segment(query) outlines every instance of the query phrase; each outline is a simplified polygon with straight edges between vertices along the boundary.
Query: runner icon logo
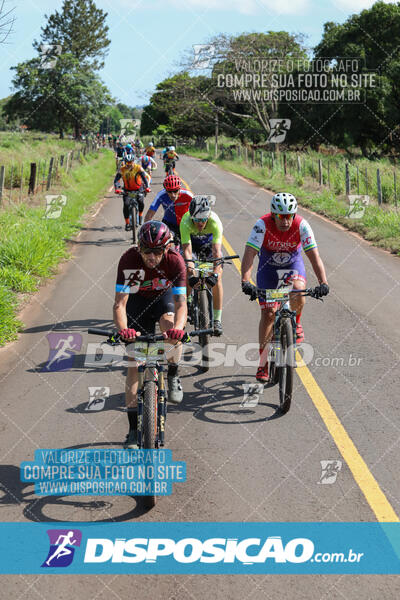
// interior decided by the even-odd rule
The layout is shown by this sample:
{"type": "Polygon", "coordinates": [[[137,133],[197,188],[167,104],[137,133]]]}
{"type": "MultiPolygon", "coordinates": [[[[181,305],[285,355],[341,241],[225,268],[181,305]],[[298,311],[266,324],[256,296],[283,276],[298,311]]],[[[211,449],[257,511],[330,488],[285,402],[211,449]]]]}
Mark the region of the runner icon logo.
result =
{"type": "Polygon", "coordinates": [[[80,351],[82,344],[82,338],[81,334],[65,332],[55,332],[47,334],[47,338],[50,346],[48,359],[41,372],[65,371],[73,367],[75,352],[80,351]]]}
{"type": "Polygon", "coordinates": [[[88,387],[89,396],[89,400],[88,404],[86,408],[87,411],[100,411],[104,408],[105,404],[105,400],[109,397],[110,393],[110,387],[104,387],[98,386],[96,387],[88,387]]]}
{"type": "Polygon", "coordinates": [[[338,474],[342,467],[342,461],[338,460],[321,460],[320,462],[322,471],[320,479],[317,484],[335,484],[338,474]]]}
{"type": "Polygon", "coordinates": [[[290,130],[291,124],[291,119],[269,119],[270,131],[269,136],[267,142],[272,143],[281,143],[285,140],[287,132],[290,130]]]}
{"type": "Polygon", "coordinates": [[[50,547],[45,562],[40,566],[45,568],[50,567],[67,567],[72,563],[74,556],[75,548],[80,546],[82,538],[82,534],[80,530],[68,530],[59,529],[55,530],[46,530],[49,537],[50,547]]]}

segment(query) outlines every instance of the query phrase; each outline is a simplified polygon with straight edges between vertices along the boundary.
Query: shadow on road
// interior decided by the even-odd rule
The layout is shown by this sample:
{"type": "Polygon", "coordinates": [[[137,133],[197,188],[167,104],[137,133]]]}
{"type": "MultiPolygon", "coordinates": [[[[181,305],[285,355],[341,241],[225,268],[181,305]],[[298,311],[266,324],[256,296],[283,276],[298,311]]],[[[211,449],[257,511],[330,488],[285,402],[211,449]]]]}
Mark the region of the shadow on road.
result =
{"type": "Polygon", "coordinates": [[[23,329],[22,334],[29,333],[36,333],[45,331],[50,332],[80,331],[86,334],[89,327],[109,328],[113,328],[113,322],[109,319],[85,319],[81,320],[62,321],[57,323],[44,324],[36,327],[23,329]]]}
{"type": "MultiPolygon", "coordinates": [[[[85,497],[71,496],[36,496],[34,489],[34,484],[20,481],[20,468],[14,465],[0,465],[0,507],[16,505],[21,505],[24,518],[34,522],[80,522],[84,521],[97,522],[119,522],[139,518],[150,510],[143,506],[143,496],[128,496],[136,505],[130,510],[120,514],[111,514],[116,502],[122,498],[113,496],[89,496],[85,497]],[[80,513],[76,519],[68,518],[66,512],[86,511],[90,513],[86,518],[80,513]],[[46,510],[53,515],[59,510],[60,517],[47,515],[46,510]],[[96,515],[103,516],[96,519],[96,515]]],[[[120,446],[117,442],[101,443],[71,446],[61,450],[70,450],[94,448],[102,448],[120,446]]]]}
{"type": "MultiPolygon", "coordinates": [[[[178,412],[192,412],[194,417],[207,422],[226,425],[235,425],[271,421],[282,417],[278,404],[266,402],[264,396],[267,386],[259,393],[254,392],[244,399],[244,386],[255,383],[253,378],[250,382],[241,375],[220,376],[210,377],[195,381],[193,385],[199,391],[195,392],[185,392],[183,402],[178,405],[168,405],[168,412],[172,414],[178,412]],[[265,414],[268,409],[274,409],[273,415],[265,414]]],[[[278,390],[275,386],[272,398],[277,399],[278,390]]],[[[192,377],[192,374],[184,377],[192,377]]]]}

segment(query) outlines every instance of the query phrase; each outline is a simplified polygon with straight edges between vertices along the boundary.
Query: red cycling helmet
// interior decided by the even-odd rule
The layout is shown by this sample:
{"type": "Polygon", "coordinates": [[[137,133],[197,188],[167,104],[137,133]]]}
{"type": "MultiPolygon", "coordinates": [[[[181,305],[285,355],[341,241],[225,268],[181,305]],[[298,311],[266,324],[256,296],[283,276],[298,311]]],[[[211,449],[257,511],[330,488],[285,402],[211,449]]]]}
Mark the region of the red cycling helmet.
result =
{"type": "Polygon", "coordinates": [[[147,248],[165,248],[171,240],[171,233],[167,225],[162,222],[154,220],[152,220],[143,224],[139,232],[139,246],[147,248]]]}
{"type": "Polygon", "coordinates": [[[175,175],[170,175],[165,178],[163,185],[166,191],[176,191],[182,188],[182,183],[179,177],[175,175]]]}

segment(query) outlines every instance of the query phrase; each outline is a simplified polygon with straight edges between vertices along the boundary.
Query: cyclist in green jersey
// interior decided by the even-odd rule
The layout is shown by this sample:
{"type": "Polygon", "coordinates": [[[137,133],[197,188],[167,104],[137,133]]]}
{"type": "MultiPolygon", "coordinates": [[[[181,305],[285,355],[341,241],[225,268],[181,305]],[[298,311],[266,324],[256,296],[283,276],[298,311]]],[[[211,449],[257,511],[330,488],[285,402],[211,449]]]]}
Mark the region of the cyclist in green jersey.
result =
{"type": "MultiPolygon", "coordinates": [[[[211,210],[207,196],[197,195],[192,198],[189,209],[182,218],[180,225],[181,244],[184,258],[190,261],[194,255],[215,258],[222,257],[222,244],[223,226],[217,214],[211,210]]],[[[213,273],[207,279],[207,284],[212,288],[214,315],[214,334],[219,336],[223,333],[221,320],[222,314],[223,297],[222,276],[222,265],[213,267],[213,273]]],[[[189,263],[188,268],[188,297],[191,289],[198,282],[198,278],[194,276],[193,264],[189,263]]]]}

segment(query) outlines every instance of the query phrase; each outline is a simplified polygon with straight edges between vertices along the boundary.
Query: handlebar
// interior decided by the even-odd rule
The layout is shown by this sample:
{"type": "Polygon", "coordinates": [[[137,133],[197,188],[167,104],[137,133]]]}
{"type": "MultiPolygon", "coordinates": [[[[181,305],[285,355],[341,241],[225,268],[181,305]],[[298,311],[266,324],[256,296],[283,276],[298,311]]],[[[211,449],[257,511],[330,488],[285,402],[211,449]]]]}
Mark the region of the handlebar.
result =
{"type": "MultiPolygon", "coordinates": [[[[298,293],[302,296],[307,296],[323,301],[323,298],[317,296],[316,291],[317,288],[308,288],[299,290],[296,289],[288,290],[286,295],[293,293],[298,293]]],[[[264,292],[264,295],[266,291],[270,291],[265,289],[256,287],[258,288],[256,288],[258,294],[260,294],[261,298],[264,292]]],[[[275,300],[279,302],[279,297],[275,300]]],[[[279,291],[279,287],[278,289],[275,291],[279,291]]]]}
{"type": "MultiPolygon", "coordinates": [[[[116,344],[120,342],[127,344],[133,343],[165,341],[169,338],[165,338],[162,334],[151,334],[138,336],[133,340],[122,340],[117,331],[116,330],[97,328],[89,328],[88,331],[89,334],[107,337],[109,342],[116,344]]],[[[203,335],[212,335],[215,331],[210,328],[207,329],[195,330],[191,332],[185,332],[185,334],[181,341],[183,343],[189,343],[192,337],[203,335]]]]}
{"type": "Polygon", "coordinates": [[[194,262],[214,262],[221,261],[221,263],[229,260],[234,259],[240,258],[239,255],[231,255],[233,256],[218,257],[214,258],[200,259],[184,259],[185,263],[194,262]]]}

